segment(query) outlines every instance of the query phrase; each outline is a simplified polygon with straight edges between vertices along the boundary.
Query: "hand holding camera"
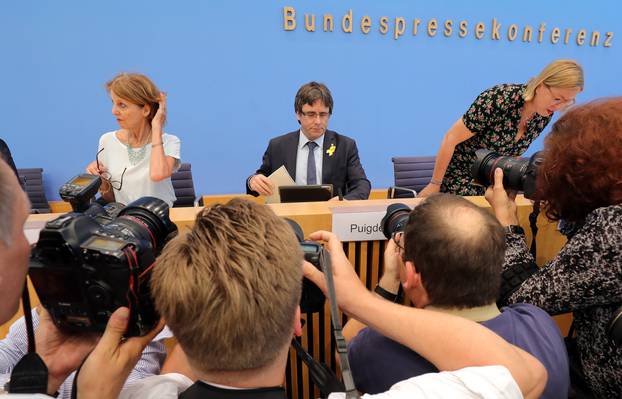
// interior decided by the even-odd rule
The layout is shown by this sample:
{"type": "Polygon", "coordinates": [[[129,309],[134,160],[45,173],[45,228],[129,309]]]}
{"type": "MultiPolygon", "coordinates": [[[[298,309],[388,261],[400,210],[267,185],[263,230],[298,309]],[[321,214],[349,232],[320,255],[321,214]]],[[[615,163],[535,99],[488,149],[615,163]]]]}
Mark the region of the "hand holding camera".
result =
{"type": "Polygon", "coordinates": [[[486,199],[492,207],[499,222],[504,226],[515,225],[519,224],[517,212],[517,206],[515,201],[516,195],[516,191],[512,190],[506,191],[503,185],[503,169],[497,168],[494,172],[494,185],[487,188],[485,195],[486,199]]]}

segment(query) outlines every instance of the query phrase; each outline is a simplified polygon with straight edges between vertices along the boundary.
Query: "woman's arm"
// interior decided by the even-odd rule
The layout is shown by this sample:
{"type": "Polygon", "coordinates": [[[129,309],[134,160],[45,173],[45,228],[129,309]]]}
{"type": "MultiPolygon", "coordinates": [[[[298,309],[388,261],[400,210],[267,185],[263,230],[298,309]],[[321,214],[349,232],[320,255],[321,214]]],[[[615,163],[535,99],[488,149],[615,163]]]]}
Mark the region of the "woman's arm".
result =
{"type": "Polygon", "coordinates": [[[464,124],[462,118],[459,118],[446,133],[444,137],[438,152],[436,158],[432,180],[418,195],[420,197],[425,197],[429,195],[440,191],[440,186],[452,157],[456,146],[460,143],[474,136],[474,133],[469,130],[464,124]]]}
{"type": "Polygon", "coordinates": [[[175,166],[178,161],[176,158],[166,155],[164,151],[163,136],[163,130],[162,129],[166,114],[166,94],[160,93],[159,107],[157,112],[152,121],[152,149],[150,163],[150,178],[154,181],[160,181],[170,177],[174,170],[175,166]]]}

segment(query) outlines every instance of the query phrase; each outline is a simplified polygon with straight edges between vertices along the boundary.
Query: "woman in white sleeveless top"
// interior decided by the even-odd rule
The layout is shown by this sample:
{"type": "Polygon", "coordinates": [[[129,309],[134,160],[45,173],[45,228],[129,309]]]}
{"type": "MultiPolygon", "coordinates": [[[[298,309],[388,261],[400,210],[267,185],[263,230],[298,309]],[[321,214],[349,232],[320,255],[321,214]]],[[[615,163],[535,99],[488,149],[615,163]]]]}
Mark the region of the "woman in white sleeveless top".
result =
{"type": "Polygon", "coordinates": [[[160,198],[171,206],[176,199],[171,180],[172,173],[178,169],[180,164],[180,141],[178,137],[162,132],[166,119],[166,95],[160,91],[149,78],[141,74],[120,73],[105,85],[112,101],[112,112],[120,129],[103,134],[100,138],[96,160],[89,164],[86,169],[88,173],[100,175],[102,179],[100,190],[105,200],[109,202],[114,201],[127,204],[141,197],[150,196],[160,198]]]}

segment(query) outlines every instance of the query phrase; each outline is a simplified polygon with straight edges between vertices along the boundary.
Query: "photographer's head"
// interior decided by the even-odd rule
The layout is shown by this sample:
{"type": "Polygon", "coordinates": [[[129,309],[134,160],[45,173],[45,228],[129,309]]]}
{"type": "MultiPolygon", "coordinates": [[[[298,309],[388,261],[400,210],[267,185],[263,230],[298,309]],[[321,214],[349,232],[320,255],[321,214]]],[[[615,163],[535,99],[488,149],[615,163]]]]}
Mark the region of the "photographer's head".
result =
{"type": "Polygon", "coordinates": [[[544,160],[537,179],[537,198],[546,201],[546,212],[548,217],[554,220],[580,221],[596,208],[622,203],[622,97],[600,100],[573,108],[561,117],[554,125],[544,144],[544,160]]]}
{"type": "Polygon", "coordinates": [[[437,194],[427,198],[411,212],[404,234],[404,256],[407,282],[403,287],[411,299],[415,299],[418,307],[430,305],[449,308],[468,308],[488,305],[495,302],[499,294],[501,270],[505,249],[505,237],[503,229],[491,213],[461,197],[448,194],[437,194]]]}
{"type": "Polygon", "coordinates": [[[19,185],[15,174],[5,161],[0,159],[0,290],[2,294],[2,306],[0,306],[0,323],[6,322],[16,312],[28,268],[28,260],[30,252],[30,246],[23,230],[30,211],[30,203],[25,193],[19,185]]]}
{"type": "Polygon", "coordinates": [[[295,331],[299,329],[299,305],[302,276],[302,253],[298,242],[290,226],[267,207],[245,200],[235,199],[224,205],[215,205],[202,211],[197,217],[193,228],[186,234],[182,234],[168,244],[159,259],[152,277],[152,292],[158,309],[170,327],[187,356],[192,367],[200,374],[236,372],[252,372],[268,367],[284,367],[289,345],[295,331]]]}

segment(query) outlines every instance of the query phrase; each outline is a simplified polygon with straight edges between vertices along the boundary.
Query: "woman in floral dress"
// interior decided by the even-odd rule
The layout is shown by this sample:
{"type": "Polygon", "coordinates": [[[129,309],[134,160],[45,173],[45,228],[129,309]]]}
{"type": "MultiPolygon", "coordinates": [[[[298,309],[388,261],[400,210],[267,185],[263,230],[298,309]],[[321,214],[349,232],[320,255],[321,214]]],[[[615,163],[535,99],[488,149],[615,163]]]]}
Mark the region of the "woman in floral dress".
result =
{"type": "Polygon", "coordinates": [[[475,159],[475,151],[484,148],[506,156],[520,156],[539,135],[550,121],[554,112],[563,110],[574,104],[576,95],[583,90],[583,72],[581,66],[572,60],[556,60],[545,67],[537,77],[533,78],[526,84],[501,84],[486,90],[480,94],[466,112],[446,133],[437,155],[432,180],[419,194],[421,198],[436,192],[445,192],[461,195],[484,195],[484,188],[475,184],[471,175],[471,167],[475,159]]]}

